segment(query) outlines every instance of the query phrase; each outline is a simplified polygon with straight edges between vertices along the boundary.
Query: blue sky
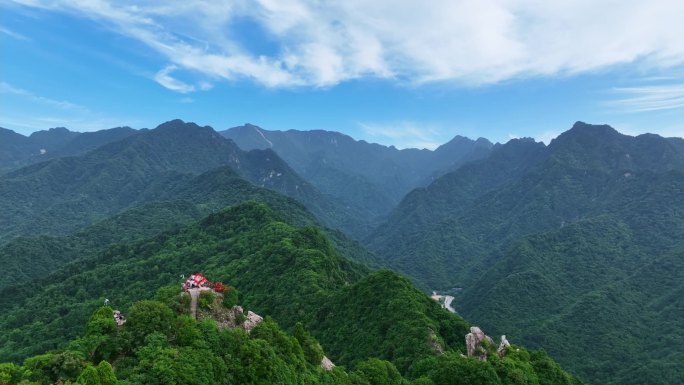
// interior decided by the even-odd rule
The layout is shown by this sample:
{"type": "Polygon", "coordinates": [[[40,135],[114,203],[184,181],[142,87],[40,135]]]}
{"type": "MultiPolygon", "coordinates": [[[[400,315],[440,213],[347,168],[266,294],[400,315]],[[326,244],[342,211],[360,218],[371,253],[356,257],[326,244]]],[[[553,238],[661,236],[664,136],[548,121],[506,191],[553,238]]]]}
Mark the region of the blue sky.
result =
{"type": "Polygon", "coordinates": [[[180,118],[220,130],[249,122],[270,130],[321,129],[344,132],[357,139],[405,147],[434,147],[457,135],[503,142],[513,137],[530,136],[547,142],[578,120],[594,123],[608,123],[627,135],[651,132],[667,136],[684,136],[684,1],[576,1],[502,0],[367,1],[323,2],[310,0],[186,1],[21,0],[0,2],[0,126],[25,134],[61,125],[76,131],[90,131],[124,125],[136,128],[153,127],[166,120],[180,118]]]}

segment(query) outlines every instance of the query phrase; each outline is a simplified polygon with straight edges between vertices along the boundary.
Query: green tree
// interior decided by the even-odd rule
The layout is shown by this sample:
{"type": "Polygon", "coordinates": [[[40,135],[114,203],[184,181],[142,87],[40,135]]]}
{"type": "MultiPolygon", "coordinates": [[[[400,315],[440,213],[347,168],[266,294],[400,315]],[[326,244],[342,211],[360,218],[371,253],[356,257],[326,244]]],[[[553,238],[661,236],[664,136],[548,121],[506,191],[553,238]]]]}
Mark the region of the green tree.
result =
{"type": "Polygon", "coordinates": [[[309,364],[319,366],[324,355],[323,349],[318,341],[309,334],[304,327],[301,322],[297,322],[293,331],[293,337],[297,339],[304,353],[305,358],[309,364]]]}
{"type": "Polygon", "coordinates": [[[81,373],[77,380],[77,384],[84,385],[102,385],[97,369],[91,365],[88,365],[81,373]]]}
{"type": "Polygon", "coordinates": [[[64,381],[69,380],[75,380],[81,371],[88,365],[81,352],[68,351],[61,352],[54,355],[49,366],[51,373],[51,379],[56,382],[60,380],[64,381]]]}
{"type": "Polygon", "coordinates": [[[474,358],[465,358],[455,353],[448,353],[436,359],[436,364],[429,376],[435,385],[502,385],[494,369],[488,362],[484,362],[474,358]]]}
{"type": "Polygon", "coordinates": [[[117,379],[113,369],[110,363],[104,360],[99,363],[97,367],[97,371],[100,381],[101,385],[117,385],[117,379]]]}
{"type": "Polygon", "coordinates": [[[162,303],[155,301],[146,300],[144,301],[136,302],[131,308],[128,315],[126,326],[131,333],[136,342],[143,342],[146,336],[152,333],[161,333],[167,336],[170,335],[173,323],[174,316],[170,308],[162,303]]]}
{"type": "Polygon", "coordinates": [[[398,385],[407,384],[394,365],[390,362],[375,358],[371,358],[358,364],[354,373],[357,377],[358,384],[379,385],[398,385]]]}
{"type": "Polygon", "coordinates": [[[540,385],[571,385],[574,383],[572,377],[562,370],[558,364],[554,361],[542,350],[530,353],[531,363],[537,375],[540,385]]]}
{"type": "Polygon", "coordinates": [[[223,294],[223,305],[228,308],[231,308],[239,303],[239,293],[237,289],[231,286],[227,288],[223,294]]]}
{"type": "Polygon", "coordinates": [[[5,385],[12,385],[17,383],[22,376],[22,368],[13,363],[2,363],[0,366],[0,384],[5,385]]]}
{"type": "Polygon", "coordinates": [[[304,353],[296,338],[290,336],[280,329],[275,321],[268,315],[264,320],[253,329],[250,334],[251,338],[256,339],[264,339],[286,363],[298,371],[303,371],[305,367],[305,362],[304,353]]]}

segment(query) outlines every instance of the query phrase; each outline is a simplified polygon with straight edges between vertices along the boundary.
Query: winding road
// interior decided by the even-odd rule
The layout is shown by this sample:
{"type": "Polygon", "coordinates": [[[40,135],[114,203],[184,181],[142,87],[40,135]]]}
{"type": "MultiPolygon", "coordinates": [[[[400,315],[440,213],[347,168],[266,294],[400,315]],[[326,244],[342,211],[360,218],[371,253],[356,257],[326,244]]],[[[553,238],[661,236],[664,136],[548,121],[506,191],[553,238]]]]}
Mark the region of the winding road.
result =
{"type": "Polygon", "coordinates": [[[451,304],[454,299],[454,297],[452,296],[447,296],[449,295],[445,296],[444,297],[444,307],[448,310],[453,313],[456,313],[455,309],[451,306],[451,304]]]}

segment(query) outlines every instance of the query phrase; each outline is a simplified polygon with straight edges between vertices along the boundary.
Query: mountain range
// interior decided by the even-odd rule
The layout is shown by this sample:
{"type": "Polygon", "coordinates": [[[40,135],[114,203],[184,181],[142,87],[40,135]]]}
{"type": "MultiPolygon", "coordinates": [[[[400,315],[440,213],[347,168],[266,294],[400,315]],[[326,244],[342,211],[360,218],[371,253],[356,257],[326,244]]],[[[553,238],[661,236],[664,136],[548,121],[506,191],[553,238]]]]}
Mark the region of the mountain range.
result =
{"type": "Polygon", "coordinates": [[[210,128],[176,120],[165,123],[152,130],[144,130],[119,141],[109,143],[82,155],[57,158],[17,169],[0,176],[0,193],[5,199],[0,200],[0,209],[5,213],[0,220],[0,242],[19,235],[52,234],[67,234],[133,206],[158,200],[172,199],[174,194],[167,191],[172,186],[183,183],[194,175],[222,166],[230,167],[241,176],[258,186],[275,190],[301,201],[328,226],[344,229],[364,229],[367,225],[360,215],[321,193],[298,175],[271,150],[242,151],[231,141],[222,137],[210,128]]]}
{"type": "MultiPolygon", "coordinates": [[[[0,129],[0,261],[5,273],[0,279],[0,361],[16,361],[53,349],[60,350],[82,335],[84,326],[106,297],[126,311],[137,301],[151,299],[157,289],[177,284],[179,274],[200,271],[235,286],[245,307],[272,316],[287,333],[300,321],[336,363],[355,369],[366,367],[370,358],[385,360],[386,376],[418,384],[448,384],[472,370],[482,374],[481,383],[578,383],[541,351],[520,354],[479,367],[463,367],[457,352],[465,352],[464,339],[470,323],[443,310],[424,294],[433,290],[456,297],[451,305],[467,320],[533,349],[544,349],[565,368],[591,384],[672,384],[684,376],[681,338],[684,280],[684,140],[647,134],[631,138],[607,126],[578,123],[547,145],[525,137],[500,144],[458,137],[435,150],[399,149],[355,140],[343,134],[324,131],[270,131],[248,124],[221,132],[174,119],[148,131],[122,128],[80,134],[59,128],[24,136],[0,129]],[[410,280],[382,267],[404,273],[410,280]]],[[[126,364],[114,362],[114,371],[131,381],[126,364]]]]}

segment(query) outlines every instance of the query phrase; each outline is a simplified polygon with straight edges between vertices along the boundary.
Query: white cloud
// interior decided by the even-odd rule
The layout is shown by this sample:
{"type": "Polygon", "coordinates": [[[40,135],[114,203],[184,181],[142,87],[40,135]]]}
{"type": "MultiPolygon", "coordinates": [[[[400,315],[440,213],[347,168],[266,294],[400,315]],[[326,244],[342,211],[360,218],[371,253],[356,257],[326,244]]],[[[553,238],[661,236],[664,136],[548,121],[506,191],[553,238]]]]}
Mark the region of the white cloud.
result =
{"type": "Polygon", "coordinates": [[[664,110],[684,108],[684,83],[678,83],[676,84],[639,86],[637,87],[631,87],[615,88],[613,91],[620,95],[617,99],[607,103],[624,111],[633,112],[638,112],[664,110]]]}
{"type": "Polygon", "coordinates": [[[195,87],[172,77],[172,76],[169,74],[178,68],[174,65],[170,65],[161,70],[154,76],[154,80],[161,85],[166,88],[170,90],[182,93],[186,93],[190,92],[195,91],[195,87]]]}
{"type": "Polygon", "coordinates": [[[431,124],[411,121],[398,121],[396,122],[385,122],[381,123],[373,122],[357,122],[357,124],[362,130],[366,141],[386,144],[387,143],[391,144],[401,149],[405,148],[434,149],[445,142],[443,136],[438,128],[431,124]]]}
{"type": "Polygon", "coordinates": [[[451,82],[475,85],[493,83],[521,77],[564,75],[600,70],[623,64],[634,64],[646,69],[662,69],[684,64],[684,25],[681,21],[684,5],[681,0],[575,0],[571,1],[525,0],[375,0],[321,1],[311,0],[237,0],[229,2],[210,2],[202,0],[189,0],[168,5],[164,2],[123,0],[14,0],[19,4],[66,12],[98,21],[106,27],[143,43],[159,53],[180,70],[187,70],[211,79],[247,79],[269,87],[311,86],[324,87],[360,77],[395,79],[405,84],[418,84],[426,82],[451,82]],[[277,45],[276,51],[265,55],[253,50],[230,26],[237,20],[246,18],[259,25],[277,45]]]}

